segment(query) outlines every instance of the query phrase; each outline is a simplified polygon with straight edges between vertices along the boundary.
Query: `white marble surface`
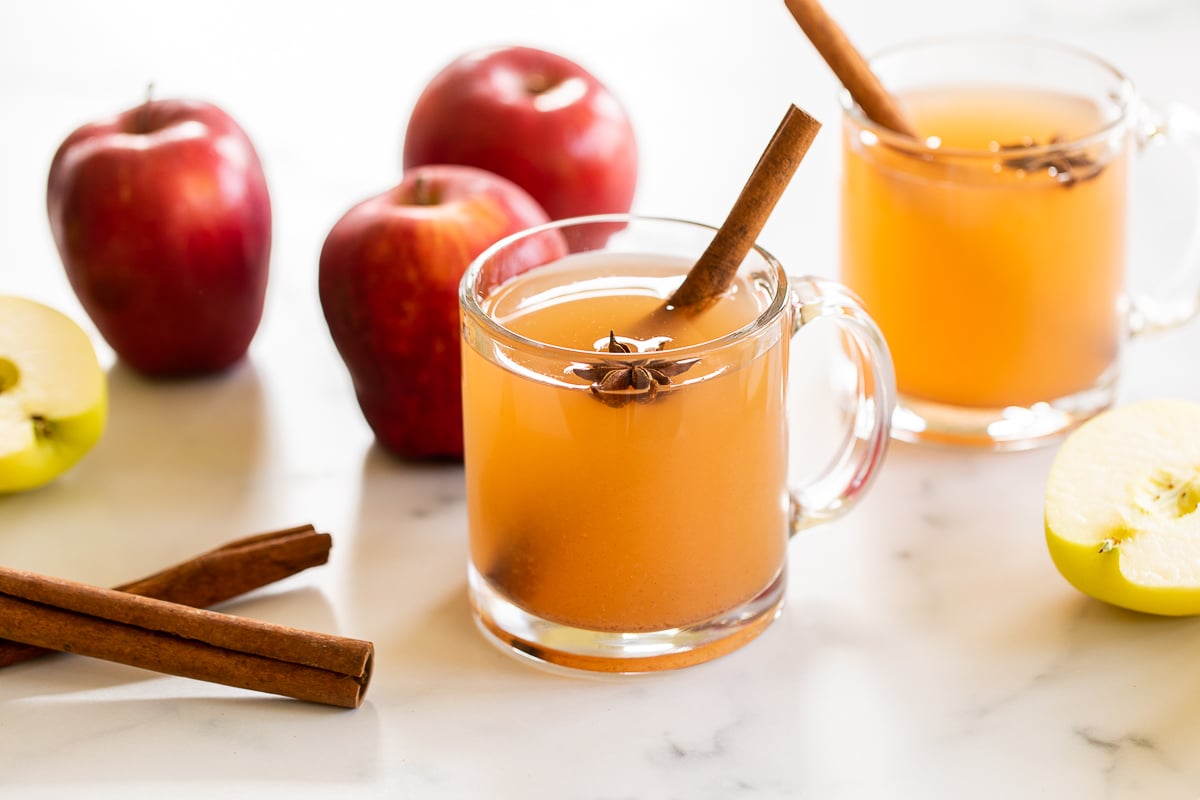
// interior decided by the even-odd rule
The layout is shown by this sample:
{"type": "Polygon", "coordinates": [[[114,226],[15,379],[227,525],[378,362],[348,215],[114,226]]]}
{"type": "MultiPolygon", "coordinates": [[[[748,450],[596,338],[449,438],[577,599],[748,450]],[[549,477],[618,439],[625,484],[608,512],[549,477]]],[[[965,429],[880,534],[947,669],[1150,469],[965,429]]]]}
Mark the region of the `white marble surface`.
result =
{"type": "MultiPolygon", "coordinates": [[[[44,215],[44,176],[56,144],[78,123],[137,102],[150,80],[160,95],[198,95],[225,106],[256,139],[276,200],[276,240],[267,313],[247,362],[221,378],[170,385],[148,384],[117,364],[111,368],[112,418],[105,440],[73,473],[45,490],[0,499],[0,563],[108,585],[133,578],[237,536],[309,521],[335,536],[332,562],[224,607],[239,614],[372,640],[379,652],[366,705],[349,713],[71,657],[18,666],[0,673],[0,797],[202,797],[775,798],[803,797],[1194,798],[1200,794],[1200,620],[1140,617],[1088,601],[1062,581],[1048,559],[1041,531],[1042,490],[1053,450],[1001,455],[894,447],[875,486],[854,514],[792,541],[789,609],[764,637],[724,660],[675,674],[617,682],[551,677],[498,653],[473,630],[465,597],[465,539],[460,468],[397,463],[374,447],[320,316],[315,289],[317,253],[328,227],[350,204],[395,182],[405,114],[425,80],[449,58],[475,45],[518,42],[555,49],[590,66],[624,98],[640,134],[644,167],[635,209],[719,222],[788,101],[835,123],[834,83],[778,2],[534,1],[347,2],[322,4],[28,2],[0,5],[0,290],[50,301],[86,323],[54,253],[44,215]]],[[[1001,7],[981,0],[829,0],[829,6],[867,51],[925,33],[988,29],[1036,32],[1101,52],[1126,70],[1147,95],[1200,105],[1200,7],[1192,0],[1015,0],[1001,7]]],[[[762,237],[795,273],[834,274],[836,136],[824,132],[762,237]]],[[[1193,327],[1130,347],[1121,400],[1163,394],[1200,399],[1199,329],[1193,327]]],[[[1167,257],[1190,218],[1195,188],[1146,190],[1161,207],[1136,216],[1138,261],[1167,257]]]]}

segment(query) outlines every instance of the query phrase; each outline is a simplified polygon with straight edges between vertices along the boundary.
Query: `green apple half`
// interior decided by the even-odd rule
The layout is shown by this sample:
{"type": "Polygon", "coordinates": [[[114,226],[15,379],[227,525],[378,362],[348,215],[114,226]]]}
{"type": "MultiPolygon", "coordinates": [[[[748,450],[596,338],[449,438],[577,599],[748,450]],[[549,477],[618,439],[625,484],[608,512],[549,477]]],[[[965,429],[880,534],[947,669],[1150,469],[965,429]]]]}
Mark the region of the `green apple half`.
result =
{"type": "Polygon", "coordinates": [[[27,298],[0,295],[0,494],[22,491],[42,486],[70,468],[94,446],[103,433],[107,418],[107,382],[91,341],[79,325],[61,312],[27,298]]]}
{"type": "Polygon", "coordinates": [[[1164,615],[1200,614],[1200,491],[1200,404],[1174,399],[1154,399],[1118,407],[1093,418],[1070,435],[1056,455],[1048,477],[1045,510],[1046,536],[1051,557],[1062,575],[1080,591],[1111,604],[1133,610],[1164,615]]]}

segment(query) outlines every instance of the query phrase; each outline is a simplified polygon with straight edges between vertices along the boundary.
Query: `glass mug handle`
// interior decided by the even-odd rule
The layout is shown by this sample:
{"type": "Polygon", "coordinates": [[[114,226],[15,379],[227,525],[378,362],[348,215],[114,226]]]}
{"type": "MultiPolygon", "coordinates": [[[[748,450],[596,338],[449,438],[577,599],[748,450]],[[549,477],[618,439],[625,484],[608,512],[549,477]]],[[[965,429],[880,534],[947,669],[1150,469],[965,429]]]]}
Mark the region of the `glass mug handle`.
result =
{"type": "MultiPolygon", "coordinates": [[[[1129,299],[1128,322],[1130,336],[1136,336],[1156,332],[1175,327],[1191,320],[1200,310],[1200,199],[1195,208],[1195,219],[1183,259],[1154,297],[1140,295],[1129,299]]],[[[1194,182],[1200,198],[1200,115],[1186,106],[1175,104],[1159,107],[1143,102],[1140,117],[1141,126],[1137,132],[1136,144],[1139,153],[1151,146],[1172,145],[1184,150],[1192,162],[1194,182]]]]}
{"type": "Polygon", "coordinates": [[[793,336],[804,326],[826,319],[840,328],[845,351],[857,370],[856,388],[847,433],[840,450],[823,470],[803,486],[789,488],[791,533],[837,518],[852,507],[870,483],[883,461],[890,438],[890,425],[895,402],[895,379],[889,350],[879,329],[850,290],[837,282],[813,277],[789,278],[793,307],[793,336]]]}

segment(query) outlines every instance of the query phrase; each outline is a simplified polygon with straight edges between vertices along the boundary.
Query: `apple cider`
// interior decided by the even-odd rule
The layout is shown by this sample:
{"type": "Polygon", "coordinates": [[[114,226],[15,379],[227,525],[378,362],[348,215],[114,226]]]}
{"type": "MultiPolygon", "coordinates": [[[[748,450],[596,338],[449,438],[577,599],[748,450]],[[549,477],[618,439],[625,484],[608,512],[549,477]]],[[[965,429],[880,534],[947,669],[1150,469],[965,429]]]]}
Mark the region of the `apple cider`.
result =
{"type": "Polygon", "coordinates": [[[860,295],[885,335],[894,357],[898,391],[907,398],[963,407],[996,408],[1064,398],[1096,386],[1114,363],[1123,333],[1120,309],[1124,256],[1127,149],[1106,153],[1100,140],[1076,150],[1028,149],[1029,143],[1077,142],[1107,127],[1101,111],[1093,101],[1044,89],[956,88],[909,92],[902,99],[918,131],[937,147],[914,155],[882,144],[850,118],[845,126],[842,214],[842,280],[860,295]],[[1021,158],[1006,158],[1005,148],[1020,147],[1021,158]]]}
{"type": "Polygon", "coordinates": [[[694,317],[672,315],[647,323],[691,264],[664,256],[588,252],[507,281],[483,305],[488,316],[517,336],[571,350],[570,363],[545,363],[466,336],[463,364],[467,502],[471,528],[470,556],[477,579],[525,613],[561,625],[594,631],[655,632],[702,623],[753,600],[782,578],[788,527],[785,390],[789,329],[785,323],[727,346],[713,342],[759,318],[772,298],[750,278],[741,278],[718,305],[694,317]],[[604,378],[632,364],[654,385],[652,398],[605,397],[604,378]],[[615,340],[629,355],[611,352],[615,340]]]}

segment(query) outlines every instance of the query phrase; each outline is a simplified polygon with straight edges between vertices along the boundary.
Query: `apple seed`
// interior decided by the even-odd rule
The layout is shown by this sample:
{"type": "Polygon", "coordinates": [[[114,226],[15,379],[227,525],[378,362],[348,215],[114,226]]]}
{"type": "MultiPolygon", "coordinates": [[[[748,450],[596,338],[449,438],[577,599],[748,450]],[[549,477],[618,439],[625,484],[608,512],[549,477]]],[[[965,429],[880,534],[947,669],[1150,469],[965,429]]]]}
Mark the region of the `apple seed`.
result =
{"type": "Polygon", "coordinates": [[[0,357],[0,394],[16,386],[19,379],[19,372],[15,364],[10,360],[0,357]]]}

